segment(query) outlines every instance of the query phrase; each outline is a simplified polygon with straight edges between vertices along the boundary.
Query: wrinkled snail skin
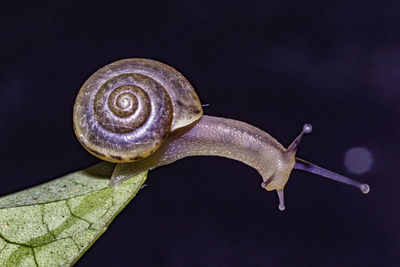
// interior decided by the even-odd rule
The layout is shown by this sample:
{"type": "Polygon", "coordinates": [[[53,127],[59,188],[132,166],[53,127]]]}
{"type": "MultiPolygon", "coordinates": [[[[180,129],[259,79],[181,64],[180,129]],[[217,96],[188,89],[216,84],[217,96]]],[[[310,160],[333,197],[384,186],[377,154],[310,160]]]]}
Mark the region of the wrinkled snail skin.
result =
{"type": "Polygon", "coordinates": [[[324,169],[294,156],[304,135],[311,132],[312,128],[311,124],[305,124],[299,136],[286,148],[266,132],[241,121],[210,116],[203,116],[202,106],[196,93],[191,85],[182,74],[170,66],[154,60],[137,58],[118,60],[98,70],[82,85],[75,102],[73,113],[73,124],[75,133],[80,143],[93,155],[103,160],[117,163],[110,181],[111,187],[117,185],[141,172],[171,163],[184,157],[200,155],[220,156],[238,160],[256,169],[261,175],[263,180],[261,186],[267,190],[277,190],[280,210],[285,210],[283,189],[293,168],[302,170],[357,187],[364,193],[369,192],[369,186],[324,169]]]}
{"type": "Polygon", "coordinates": [[[148,157],[144,159],[130,163],[122,164],[117,164],[112,180],[112,185],[116,185],[127,179],[146,170],[169,164],[177,160],[190,156],[219,156],[234,159],[242,162],[256,169],[261,175],[264,182],[269,181],[266,190],[283,189],[295,162],[293,156],[291,160],[285,157],[285,148],[269,134],[255,127],[240,121],[229,119],[204,115],[199,121],[194,123],[171,134],[160,148],[148,157]]]}

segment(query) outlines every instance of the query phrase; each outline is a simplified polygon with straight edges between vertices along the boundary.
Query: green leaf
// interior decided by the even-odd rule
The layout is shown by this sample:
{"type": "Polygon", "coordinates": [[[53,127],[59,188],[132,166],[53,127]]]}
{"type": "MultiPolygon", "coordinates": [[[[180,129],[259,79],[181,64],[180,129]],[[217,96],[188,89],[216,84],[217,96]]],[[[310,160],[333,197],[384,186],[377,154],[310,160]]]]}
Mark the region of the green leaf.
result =
{"type": "Polygon", "coordinates": [[[114,164],[104,162],[84,170],[78,171],[44,184],[19,192],[0,198],[0,266],[68,266],[73,265],[107,228],[110,223],[115,217],[130,201],[145,182],[147,173],[143,173],[114,188],[109,187],[109,179],[113,170],[114,164]]]}

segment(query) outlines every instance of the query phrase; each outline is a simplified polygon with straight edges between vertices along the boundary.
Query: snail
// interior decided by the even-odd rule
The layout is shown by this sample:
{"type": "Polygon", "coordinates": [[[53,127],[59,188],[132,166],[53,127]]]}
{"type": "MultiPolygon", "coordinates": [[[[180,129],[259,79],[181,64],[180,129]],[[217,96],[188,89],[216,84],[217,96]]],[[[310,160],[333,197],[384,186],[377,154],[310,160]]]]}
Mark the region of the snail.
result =
{"type": "Polygon", "coordinates": [[[369,186],[322,168],[295,156],[303,136],[311,132],[313,127],[309,124],[305,124],[301,132],[287,149],[267,133],[246,123],[232,119],[203,115],[202,105],[193,87],[183,75],[173,68],[163,63],[154,60],[138,58],[131,58],[117,61],[105,66],[94,73],[82,86],[76,99],[73,110],[73,121],[74,131],[79,141],[88,152],[103,160],[116,163],[110,182],[110,186],[117,186],[124,181],[144,171],[168,164],[185,157],[197,155],[222,156],[240,161],[256,169],[263,176],[261,186],[268,191],[277,190],[280,210],[284,210],[284,187],[293,168],[312,173],[357,187],[364,193],[369,193],[369,186]]]}

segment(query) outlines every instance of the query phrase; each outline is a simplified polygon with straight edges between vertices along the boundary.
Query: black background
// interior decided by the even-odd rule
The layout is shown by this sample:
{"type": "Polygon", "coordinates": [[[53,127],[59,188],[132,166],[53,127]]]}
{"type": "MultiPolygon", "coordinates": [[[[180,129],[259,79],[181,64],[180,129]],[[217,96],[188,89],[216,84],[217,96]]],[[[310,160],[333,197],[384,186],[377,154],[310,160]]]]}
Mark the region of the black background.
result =
{"type": "Polygon", "coordinates": [[[322,179],[310,174],[294,171],[285,188],[287,210],[279,212],[276,192],[267,192],[260,187],[261,178],[256,171],[241,163],[223,158],[207,157],[191,157],[149,173],[147,185],[114,221],[108,230],[78,262],[77,266],[360,266],[399,266],[400,232],[399,228],[400,186],[398,153],[400,81],[400,4],[396,1],[261,1],[169,1],[125,2],[113,1],[49,2],[0,1],[0,111],[1,117],[0,160],[2,168],[0,187],[1,195],[27,188],[99,162],[80,146],[72,131],[72,105],[80,86],[96,70],[106,64],[121,58],[142,57],[153,58],[174,66],[190,80],[203,103],[208,103],[204,114],[233,118],[245,121],[267,131],[286,147],[299,132],[305,121],[314,124],[314,133],[306,137],[299,151],[299,156],[338,172],[371,184],[371,193],[363,196],[357,189],[322,179]],[[349,173],[343,165],[344,152],[355,146],[367,147],[373,154],[375,160],[371,170],[362,176],[349,173]]]}

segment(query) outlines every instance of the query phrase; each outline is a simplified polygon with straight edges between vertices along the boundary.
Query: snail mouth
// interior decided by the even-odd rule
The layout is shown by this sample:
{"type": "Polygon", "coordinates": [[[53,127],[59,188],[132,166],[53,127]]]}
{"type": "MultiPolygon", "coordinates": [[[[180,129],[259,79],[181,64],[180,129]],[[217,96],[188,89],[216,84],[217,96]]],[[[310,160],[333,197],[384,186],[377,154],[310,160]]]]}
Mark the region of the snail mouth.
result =
{"type": "Polygon", "coordinates": [[[261,187],[269,191],[267,188],[270,184],[272,182],[273,176],[271,176],[271,177],[261,183],[261,187]]]}
{"type": "Polygon", "coordinates": [[[291,173],[292,167],[289,171],[285,170],[278,170],[273,173],[270,177],[261,183],[261,187],[262,187],[268,191],[277,190],[283,190],[284,187],[288,180],[291,173]]]}
{"type": "Polygon", "coordinates": [[[262,187],[268,191],[283,189],[283,186],[277,181],[276,176],[274,173],[271,177],[266,180],[262,182],[261,187],[262,187]]]}
{"type": "Polygon", "coordinates": [[[269,182],[266,186],[262,187],[268,191],[278,190],[282,190],[284,186],[280,185],[280,184],[273,181],[269,182]]]}

